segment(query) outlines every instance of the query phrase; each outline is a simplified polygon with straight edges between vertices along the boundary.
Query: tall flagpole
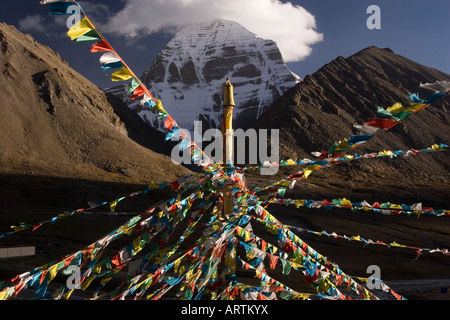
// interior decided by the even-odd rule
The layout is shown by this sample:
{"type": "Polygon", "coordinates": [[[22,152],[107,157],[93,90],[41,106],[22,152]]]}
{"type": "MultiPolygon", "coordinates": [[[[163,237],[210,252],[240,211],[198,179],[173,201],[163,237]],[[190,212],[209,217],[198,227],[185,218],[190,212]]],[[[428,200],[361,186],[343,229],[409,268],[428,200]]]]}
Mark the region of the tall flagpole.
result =
{"type": "MultiPolygon", "coordinates": [[[[229,78],[223,86],[223,95],[224,99],[223,104],[223,117],[222,124],[223,146],[223,161],[224,169],[227,173],[229,175],[228,169],[233,167],[233,128],[232,124],[233,116],[233,110],[235,106],[233,89],[233,85],[231,83],[229,78]]],[[[231,188],[227,182],[223,188],[223,214],[226,216],[232,213],[233,209],[233,205],[232,192],[231,188]]]]}

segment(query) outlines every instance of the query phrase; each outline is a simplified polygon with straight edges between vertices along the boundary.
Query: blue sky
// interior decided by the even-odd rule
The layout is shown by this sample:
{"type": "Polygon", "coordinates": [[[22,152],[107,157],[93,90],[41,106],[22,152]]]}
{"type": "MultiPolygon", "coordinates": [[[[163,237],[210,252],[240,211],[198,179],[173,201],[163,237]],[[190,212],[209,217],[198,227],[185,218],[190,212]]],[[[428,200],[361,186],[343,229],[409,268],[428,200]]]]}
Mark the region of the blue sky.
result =
{"type": "MultiPolygon", "coordinates": [[[[450,74],[450,44],[449,40],[450,24],[450,1],[446,0],[340,0],[336,1],[308,0],[280,1],[302,7],[315,17],[317,33],[323,34],[323,40],[310,45],[312,52],[301,61],[287,63],[291,70],[303,78],[339,56],[347,57],[369,46],[373,45],[383,48],[389,47],[396,53],[428,66],[435,68],[450,74]],[[365,12],[370,5],[378,5],[381,10],[381,30],[369,30],[365,24],[370,15],[365,12]]],[[[13,25],[32,35],[36,40],[48,46],[58,53],[76,70],[102,88],[114,85],[103,73],[98,62],[98,54],[89,53],[90,43],[73,43],[65,35],[67,28],[63,24],[63,20],[48,15],[48,6],[38,4],[40,0],[17,0],[0,3],[0,21],[13,25]]],[[[139,77],[155,57],[171,39],[172,34],[165,32],[148,33],[132,39],[114,31],[107,32],[115,28],[100,30],[139,77]]],[[[127,2],[133,2],[152,10],[156,0],[123,0],[119,1],[105,0],[84,0],[85,10],[96,24],[111,27],[112,17],[122,10],[127,2]]],[[[276,16],[276,12],[266,12],[258,6],[255,10],[260,15],[255,18],[268,21],[276,16]]],[[[285,32],[288,36],[300,32],[293,20],[292,28],[280,28],[279,32],[285,32]]],[[[167,18],[176,17],[176,8],[171,12],[166,12],[167,18]]],[[[138,25],[142,22],[138,19],[130,22],[138,25]]],[[[274,30],[279,24],[273,23],[274,30]]],[[[234,8],[229,9],[232,16],[234,8]]],[[[257,34],[258,30],[250,30],[257,34]]],[[[241,10],[237,15],[243,15],[241,10]]]]}

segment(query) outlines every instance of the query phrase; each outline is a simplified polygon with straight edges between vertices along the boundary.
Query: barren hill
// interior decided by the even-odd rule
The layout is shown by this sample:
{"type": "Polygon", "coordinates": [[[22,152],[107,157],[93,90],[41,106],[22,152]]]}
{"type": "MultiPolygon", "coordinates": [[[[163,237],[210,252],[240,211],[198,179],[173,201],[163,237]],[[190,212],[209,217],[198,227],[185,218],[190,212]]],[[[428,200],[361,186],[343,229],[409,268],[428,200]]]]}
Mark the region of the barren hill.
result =
{"type": "Polygon", "coordinates": [[[1,175],[23,175],[138,183],[167,181],[186,174],[187,170],[173,164],[170,158],[159,153],[167,149],[162,134],[149,127],[119,99],[103,91],[75,71],[53,51],[35,41],[31,36],[23,34],[11,26],[1,23],[0,28],[0,107],[0,169],[1,175]]]}
{"type": "MultiPolygon", "coordinates": [[[[375,117],[377,106],[387,108],[398,102],[409,105],[408,93],[418,93],[421,98],[426,98],[432,91],[419,89],[420,83],[434,82],[438,80],[450,80],[450,75],[422,65],[397,54],[391,50],[369,47],[347,58],[339,57],[323,67],[300,83],[275,102],[258,121],[256,127],[280,129],[280,147],[281,159],[295,159],[312,158],[311,151],[327,151],[334,143],[356,134],[355,123],[360,124],[375,117]]],[[[448,203],[448,185],[450,164],[448,152],[406,158],[361,160],[319,172],[311,179],[322,186],[319,193],[328,197],[347,195],[360,191],[360,195],[356,194],[357,198],[401,198],[405,201],[423,200],[438,201],[438,207],[448,203]],[[339,187],[334,189],[330,183],[339,187]]],[[[427,148],[436,143],[450,144],[450,134],[448,109],[450,100],[446,98],[405,120],[390,130],[381,134],[354,151],[360,155],[371,152],[417,149],[427,148]]]]}

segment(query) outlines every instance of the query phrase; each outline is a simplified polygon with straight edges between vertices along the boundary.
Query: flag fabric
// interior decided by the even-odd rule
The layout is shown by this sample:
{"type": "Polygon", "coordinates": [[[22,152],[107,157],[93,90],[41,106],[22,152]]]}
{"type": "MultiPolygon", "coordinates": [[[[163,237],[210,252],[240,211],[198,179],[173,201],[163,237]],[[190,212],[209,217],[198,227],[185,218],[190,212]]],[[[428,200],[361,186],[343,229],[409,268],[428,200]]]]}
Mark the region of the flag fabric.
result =
{"type": "Polygon", "coordinates": [[[119,69],[124,67],[124,65],[120,58],[113,52],[107,52],[101,56],[100,61],[99,59],[103,71],[108,70],[114,68],[119,69]]]}
{"type": "MultiPolygon", "coordinates": [[[[93,30],[98,35],[94,29],[94,28],[91,23],[86,19],[88,18],[83,18],[71,28],[68,30],[67,35],[72,39],[70,40],[74,41],[78,38],[84,35],[91,36],[93,36],[93,30]]],[[[99,35],[97,39],[101,38],[99,37],[99,35]]]]}
{"type": "Polygon", "coordinates": [[[111,69],[119,69],[123,67],[124,67],[124,65],[121,61],[117,61],[117,62],[110,63],[108,64],[102,65],[102,70],[105,71],[111,69]]]}
{"type": "Polygon", "coordinates": [[[99,60],[102,65],[105,65],[121,61],[121,59],[113,52],[107,52],[101,56],[99,60]]]}
{"type": "Polygon", "coordinates": [[[134,100],[143,95],[147,92],[146,91],[142,86],[138,86],[133,92],[131,96],[130,97],[131,100],[134,100]]]}
{"type": "Polygon", "coordinates": [[[109,44],[109,43],[104,40],[102,40],[96,43],[91,46],[90,52],[94,53],[97,52],[104,52],[113,51],[112,47],[109,44]]]}
{"type": "Polygon", "coordinates": [[[50,4],[49,9],[49,14],[52,15],[72,15],[73,13],[74,12],[67,10],[72,6],[76,6],[71,2],[63,2],[57,1],[59,2],[54,2],[50,4]]]}
{"type": "Polygon", "coordinates": [[[40,3],[42,5],[50,3],[63,2],[69,2],[74,3],[70,0],[41,0],[40,3]]]}
{"type": "Polygon", "coordinates": [[[367,126],[369,126],[382,129],[388,129],[394,125],[398,122],[394,119],[384,119],[376,118],[364,123],[367,126]]]}
{"type": "Polygon", "coordinates": [[[136,90],[140,85],[137,80],[133,78],[128,89],[127,94],[130,94],[134,92],[134,90],[136,90]]]}
{"type": "Polygon", "coordinates": [[[130,70],[125,67],[123,67],[117,71],[113,73],[112,72],[111,79],[113,81],[125,81],[131,79],[133,76],[130,70]]]}
{"type": "Polygon", "coordinates": [[[91,31],[79,37],[72,41],[76,42],[80,42],[95,41],[101,39],[100,35],[94,30],[91,31]]]}

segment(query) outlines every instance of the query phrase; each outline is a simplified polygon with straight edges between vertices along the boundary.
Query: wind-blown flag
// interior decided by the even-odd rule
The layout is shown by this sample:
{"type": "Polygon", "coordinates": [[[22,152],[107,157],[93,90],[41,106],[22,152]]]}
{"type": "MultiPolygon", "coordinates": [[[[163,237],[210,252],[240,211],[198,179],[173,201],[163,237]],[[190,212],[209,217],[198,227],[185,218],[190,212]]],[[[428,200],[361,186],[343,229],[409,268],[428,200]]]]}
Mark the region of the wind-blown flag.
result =
{"type": "Polygon", "coordinates": [[[101,65],[102,65],[102,68],[104,71],[112,68],[120,69],[120,68],[124,67],[124,65],[119,57],[113,52],[108,52],[104,54],[103,54],[99,60],[101,65]]]}
{"type": "Polygon", "coordinates": [[[52,15],[72,15],[73,13],[74,12],[67,10],[72,6],[76,6],[71,2],[65,2],[57,1],[59,2],[54,2],[50,4],[49,10],[49,14],[52,15]]]}
{"type": "Polygon", "coordinates": [[[147,92],[146,91],[142,86],[138,86],[133,92],[131,96],[130,97],[131,100],[134,100],[143,95],[147,92]]]}
{"type": "Polygon", "coordinates": [[[73,2],[70,0],[41,0],[40,3],[42,5],[50,3],[61,2],[73,2]]]}
{"type": "Polygon", "coordinates": [[[434,90],[443,93],[449,93],[450,91],[450,82],[446,81],[438,81],[434,83],[432,83],[420,84],[420,87],[425,89],[434,90]]]}
{"type": "Polygon", "coordinates": [[[109,43],[104,40],[102,40],[92,45],[90,51],[91,53],[100,52],[104,52],[113,51],[112,47],[109,44],[109,43]]]}
{"type": "Polygon", "coordinates": [[[100,34],[99,36],[97,32],[92,25],[87,19],[88,18],[84,18],[81,20],[67,32],[67,34],[71,39],[73,41],[77,42],[95,40],[101,39],[100,34]]]}
{"type": "Polygon", "coordinates": [[[376,118],[364,123],[367,126],[369,126],[382,129],[388,129],[395,125],[399,121],[397,121],[394,119],[382,119],[376,118]]]}
{"type": "Polygon", "coordinates": [[[133,76],[130,70],[125,67],[123,67],[117,71],[113,73],[112,72],[111,79],[113,81],[125,81],[131,79],[133,76]]]}

